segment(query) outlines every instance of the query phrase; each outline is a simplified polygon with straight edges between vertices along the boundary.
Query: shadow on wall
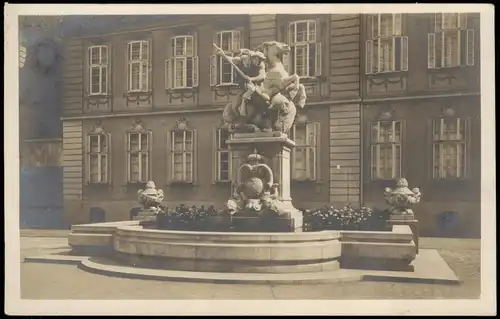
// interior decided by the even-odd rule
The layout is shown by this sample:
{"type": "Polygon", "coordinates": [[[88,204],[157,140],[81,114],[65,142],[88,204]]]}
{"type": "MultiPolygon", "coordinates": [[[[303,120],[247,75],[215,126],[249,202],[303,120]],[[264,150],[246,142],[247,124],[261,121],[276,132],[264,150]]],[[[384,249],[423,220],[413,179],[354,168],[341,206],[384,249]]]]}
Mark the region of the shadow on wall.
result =
{"type": "Polygon", "coordinates": [[[436,223],[438,227],[437,231],[436,236],[441,237],[459,237],[456,235],[461,233],[458,228],[459,224],[460,214],[455,211],[444,211],[436,215],[436,223]]]}
{"type": "Polygon", "coordinates": [[[135,207],[130,210],[130,220],[134,220],[134,217],[138,216],[139,212],[141,211],[141,207],[135,207]]]}
{"type": "Polygon", "coordinates": [[[106,218],[105,217],[106,213],[104,209],[100,207],[91,207],[90,210],[90,223],[100,223],[105,222],[106,218]]]}
{"type": "Polygon", "coordinates": [[[20,210],[19,215],[20,229],[26,229],[34,228],[41,229],[68,229],[68,224],[64,214],[62,192],[62,167],[25,167],[20,170],[20,187],[19,206],[20,210]]]}

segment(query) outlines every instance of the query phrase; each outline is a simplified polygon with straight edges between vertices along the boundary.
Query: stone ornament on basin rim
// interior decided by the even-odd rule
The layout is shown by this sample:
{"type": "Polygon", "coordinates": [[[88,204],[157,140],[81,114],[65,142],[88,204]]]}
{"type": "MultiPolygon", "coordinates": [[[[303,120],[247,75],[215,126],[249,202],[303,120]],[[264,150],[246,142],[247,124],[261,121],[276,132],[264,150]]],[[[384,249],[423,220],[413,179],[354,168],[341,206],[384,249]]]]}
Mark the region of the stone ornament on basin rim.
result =
{"type": "Polygon", "coordinates": [[[156,214],[160,209],[160,205],[164,198],[164,192],[160,189],[156,189],[155,183],[152,181],[148,181],[146,185],[146,190],[141,190],[143,189],[138,190],[138,198],[139,202],[143,207],[143,211],[149,211],[156,214]]]}
{"type": "Polygon", "coordinates": [[[413,188],[411,191],[408,187],[408,181],[404,178],[397,180],[396,187],[393,189],[386,187],[384,191],[384,196],[387,204],[391,206],[391,215],[413,215],[413,211],[411,210],[411,206],[420,202],[421,196],[422,195],[419,188],[413,188]]]}

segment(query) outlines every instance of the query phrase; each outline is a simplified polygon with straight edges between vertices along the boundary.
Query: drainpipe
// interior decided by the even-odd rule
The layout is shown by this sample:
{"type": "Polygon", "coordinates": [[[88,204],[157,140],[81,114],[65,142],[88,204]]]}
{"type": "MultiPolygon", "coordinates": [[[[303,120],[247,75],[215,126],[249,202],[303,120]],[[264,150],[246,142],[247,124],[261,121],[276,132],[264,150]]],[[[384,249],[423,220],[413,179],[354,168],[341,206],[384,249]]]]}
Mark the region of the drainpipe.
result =
{"type": "Polygon", "coordinates": [[[362,65],[366,58],[366,52],[363,50],[365,39],[363,30],[365,30],[364,15],[360,13],[360,33],[359,50],[360,54],[359,73],[359,82],[360,104],[360,148],[359,152],[360,156],[360,160],[359,162],[360,168],[359,187],[360,193],[359,197],[360,201],[360,207],[364,206],[364,198],[363,194],[364,184],[364,166],[365,162],[364,151],[364,122],[363,109],[364,103],[363,99],[364,95],[364,86],[363,65],[362,65]]]}

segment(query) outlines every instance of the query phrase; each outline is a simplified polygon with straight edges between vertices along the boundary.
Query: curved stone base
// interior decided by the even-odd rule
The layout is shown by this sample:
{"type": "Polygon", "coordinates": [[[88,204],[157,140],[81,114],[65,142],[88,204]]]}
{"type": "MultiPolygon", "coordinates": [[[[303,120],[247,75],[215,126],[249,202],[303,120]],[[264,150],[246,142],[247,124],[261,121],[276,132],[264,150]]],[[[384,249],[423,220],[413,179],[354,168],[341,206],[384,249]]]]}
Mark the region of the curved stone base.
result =
{"type": "Polygon", "coordinates": [[[298,273],[313,272],[334,271],[340,269],[340,264],[338,260],[324,261],[303,261],[299,263],[295,262],[250,261],[229,260],[202,260],[179,258],[166,258],[151,256],[142,256],[130,254],[116,253],[112,258],[121,264],[125,265],[155,269],[163,269],[183,271],[208,272],[252,273],[298,273]]]}
{"type": "Polygon", "coordinates": [[[174,281],[218,283],[264,284],[312,284],[327,283],[354,282],[363,280],[363,274],[340,270],[332,271],[301,273],[283,273],[279,274],[261,273],[237,273],[203,272],[181,271],[153,269],[119,265],[115,265],[108,261],[94,258],[83,259],[78,265],[78,268],[94,273],[109,276],[124,278],[174,281]]]}

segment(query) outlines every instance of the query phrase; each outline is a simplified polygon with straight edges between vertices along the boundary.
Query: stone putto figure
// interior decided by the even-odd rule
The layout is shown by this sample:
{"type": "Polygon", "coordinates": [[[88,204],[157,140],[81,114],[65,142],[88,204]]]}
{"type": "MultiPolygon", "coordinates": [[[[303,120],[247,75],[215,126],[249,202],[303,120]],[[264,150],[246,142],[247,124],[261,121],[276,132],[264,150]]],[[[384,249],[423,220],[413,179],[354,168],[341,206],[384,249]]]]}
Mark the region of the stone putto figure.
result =
{"type": "Polygon", "coordinates": [[[148,181],[146,185],[146,190],[141,190],[143,189],[138,190],[138,196],[139,202],[143,207],[143,212],[148,211],[157,214],[160,209],[160,205],[164,198],[164,192],[160,189],[156,189],[155,183],[152,181],[148,181]]]}
{"type": "Polygon", "coordinates": [[[408,181],[404,178],[402,178],[397,181],[395,189],[385,188],[384,192],[384,196],[387,204],[391,205],[391,215],[409,215],[413,216],[413,212],[410,207],[415,204],[419,203],[421,198],[421,193],[419,188],[413,188],[411,191],[408,187],[408,181]]]}
{"type": "Polygon", "coordinates": [[[291,75],[286,71],[283,65],[283,56],[290,52],[290,46],[276,41],[263,42],[255,51],[241,48],[236,57],[228,57],[214,44],[216,48],[216,54],[223,56],[228,62],[232,64],[239,76],[238,81],[244,92],[235,104],[229,102],[223,113],[223,120],[232,131],[241,132],[276,131],[287,133],[293,124],[297,112],[296,107],[304,108],[306,99],[305,87],[299,82],[299,76],[295,74],[291,75]]]}

